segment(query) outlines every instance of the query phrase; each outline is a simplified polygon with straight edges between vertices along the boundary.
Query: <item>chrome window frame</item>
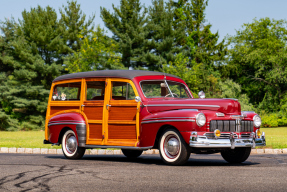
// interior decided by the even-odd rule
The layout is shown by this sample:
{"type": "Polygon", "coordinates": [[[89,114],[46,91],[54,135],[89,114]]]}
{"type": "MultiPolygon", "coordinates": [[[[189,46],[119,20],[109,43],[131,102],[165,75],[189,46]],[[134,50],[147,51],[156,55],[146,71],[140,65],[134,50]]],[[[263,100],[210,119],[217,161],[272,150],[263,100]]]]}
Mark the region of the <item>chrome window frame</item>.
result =
{"type": "Polygon", "coordinates": [[[157,79],[155,80],[143,80],[139,82],[140,87],[141,91],[143,94],[145,98],[166,98],[164,97],[147,97],[144,92],[142,88],[142,82],[147,81],[161,81],[167,85],[168,86],[168,90],[169,90],[171,95],[172,95],[171,92],[172,93],[169,87],[168,82],[173,82],[178,83],[184,86],[184,87],[187,92],[189,97],[187,98],[180,98],[183,99],[187,99],[194,98],[190,92],[188,88],[185,84],[175,81],[163,79],[161,80],[162,79],[157,79]]]}

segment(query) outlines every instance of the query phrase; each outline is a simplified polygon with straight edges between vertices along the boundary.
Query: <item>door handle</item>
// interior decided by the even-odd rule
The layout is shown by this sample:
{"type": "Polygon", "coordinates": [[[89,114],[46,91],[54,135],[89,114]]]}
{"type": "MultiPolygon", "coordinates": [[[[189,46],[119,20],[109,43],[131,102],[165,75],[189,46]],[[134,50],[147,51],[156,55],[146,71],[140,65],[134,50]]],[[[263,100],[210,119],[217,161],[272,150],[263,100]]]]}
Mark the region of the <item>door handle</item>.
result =
{"type": "Polygon", "coordinates": [[[107,104],[106,107],[107,111],[109,108],[110,106],[111,108],[111,105],[107,104]]]}

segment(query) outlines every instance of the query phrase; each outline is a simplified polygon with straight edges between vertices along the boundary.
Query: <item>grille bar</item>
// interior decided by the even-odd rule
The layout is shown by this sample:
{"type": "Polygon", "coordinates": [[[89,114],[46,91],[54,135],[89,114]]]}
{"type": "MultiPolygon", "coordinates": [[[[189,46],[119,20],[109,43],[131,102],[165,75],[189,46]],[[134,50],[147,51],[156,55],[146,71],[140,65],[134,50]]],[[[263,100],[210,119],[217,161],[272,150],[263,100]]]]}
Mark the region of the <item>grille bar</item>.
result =
{"type": "Polygon", "coordinates": [[[222,132],[253,132],[253,121],[245,121],[227,120],[213,120],[211,121],[210,122],[210,132],[212,132],[217,129],[221,131],[222,132]]]}

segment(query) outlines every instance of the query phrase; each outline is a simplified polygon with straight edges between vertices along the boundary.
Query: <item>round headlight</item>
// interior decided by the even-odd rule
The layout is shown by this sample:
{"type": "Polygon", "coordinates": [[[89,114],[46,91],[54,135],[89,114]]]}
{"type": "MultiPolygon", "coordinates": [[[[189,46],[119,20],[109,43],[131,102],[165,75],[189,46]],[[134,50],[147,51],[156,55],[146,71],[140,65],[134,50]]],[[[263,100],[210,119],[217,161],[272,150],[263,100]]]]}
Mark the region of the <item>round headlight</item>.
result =
{"type": "Polygon", "coordinates": [[[253,118],[255,128],[256,127],[257,128],[261,126],[261,119],[259,115],[255,115],[253,118]]]}
{"type": "Polygon", "coordinates": [[[203,126],[206,122],[206,118],[204,114],[202,113],[198,113],[200,114],[197,114],[196,118],[196,122],[198,126],[203,126]]]}

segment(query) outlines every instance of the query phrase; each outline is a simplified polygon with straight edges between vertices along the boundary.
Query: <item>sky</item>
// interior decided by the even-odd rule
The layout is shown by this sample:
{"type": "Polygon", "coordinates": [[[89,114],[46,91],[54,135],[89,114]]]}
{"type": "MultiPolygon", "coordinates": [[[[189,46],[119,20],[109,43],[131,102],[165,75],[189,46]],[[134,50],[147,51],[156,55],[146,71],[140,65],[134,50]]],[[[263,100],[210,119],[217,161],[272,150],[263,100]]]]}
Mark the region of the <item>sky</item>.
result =
{"type": "MultiPolygon", "coordinates": [[[[236,30],[239,30],[244,23],[251,23],[254,18],[260,19],[266,17],[272,18],[277,20],[282,19],[286,19],[287,0],[209,0],[208,6],[206,10],[206,21],[212,25],[212,33],[219,32],[221,41],[227,34],[232,36],[236,34],[236,30]]],[[[14,17],[15,19],[22,18],[21,13],[24,9],[28,10],[39,5],[43,7],[50,6],[54,8],[57,12],[63,5],[67,5],[66,0],[17,0],[0,0],[0,21],[4,21],[4,19],[14,17]]],[[[112,11],[112,4],[119,7],[120,1],[118,0],[78,0],[77,2],[81,5],[81,9],[88,17],[95,13],[94,24],[103,27],[105,26],[100,17],[100,7],[104,7],[112,11]]],[[[141,3],[146,6],[150,6],[152,1],[150,0],[141,0],[141,3]]],[[[112,36],[111,31],[107,35],[112,36]]]]}

